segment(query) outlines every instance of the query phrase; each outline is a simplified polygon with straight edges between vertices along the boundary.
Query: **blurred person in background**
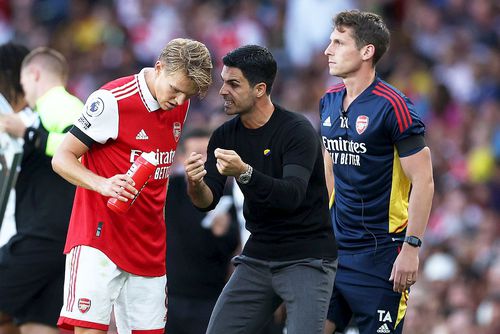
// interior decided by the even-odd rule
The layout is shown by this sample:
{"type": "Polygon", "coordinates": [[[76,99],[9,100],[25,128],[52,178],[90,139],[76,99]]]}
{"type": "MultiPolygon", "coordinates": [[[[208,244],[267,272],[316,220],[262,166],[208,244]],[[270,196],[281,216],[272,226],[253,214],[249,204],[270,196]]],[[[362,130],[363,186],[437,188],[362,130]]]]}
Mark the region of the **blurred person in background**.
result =
{"type": "Polygon", "coordinates": [[[1,250],[0,259],[0,310],[12,316],[20,327],[21,333],[58,333],[57,320],[63,299],[64,263],[63,251],[75,188],[52,170],[51,159],[64,136],[78,116],[83,106],[81,101],[67,92],[64,87],[68,76],[68,66],[65,58],[57,51],[51,48],[41,47],[30,52],[23,60],[20,78],[27,102],[39,118],[31,126],[27,126],[20,115],[14,114],[2,116],[1,125],[10,136],[24,138],[23,155],[21,168],[16,185],[16,195],[15,216],[17,232],[1,250]]]}
{"type": "Polygon", "coordinates": [[[233,260],[236,268],[221,294],[212,313],[207,334],[255,333],[267,323],[279,305],[284,302],[287,313],[286,327],[289,334],[322,333],[336,268],[336,246],[327,207],[328,202],[320,143],[313,127],[304,116],[286,110],[273,103],[270,96],[278,65],[269,50],[261,46],[247,45],[233,50],[223,58],[224,66],[221,73],[223,83],[219,93],[224,98],[224,109],[227,115],[237,116],[221,125],[212,135],[207,151],[207,163],[199,152],[192,152],[184,164],[188,180],[188,193],[194,205],[202,211],[212,210],[219,202],[228,176],[234,177],[244,195],[244,211],[247,229],[252,233],[241,254],[233,260]]]}
{"type": "MultiPolygon", "coordinates": [[[[10,238],[16,233],[15,218],[15,195],[14,182],[22,155],[22,139],[12,137],[0,128],[0,161],[1,165],[0,186],[0,246],[5,245],[10,238]]],[[[4,115],[21,112],[32,111],[27,106],[20,81],[20,74],[22,61],[29,51],[26,47],[18,44],[10,43],[0,45],[0,123],[4,115]]],[[[0,311],[0,334],[19,333],[18,329],[12,322],[12,317],[0,311]]]]}
{"type": "MultiPolygon", "coordinates": [[[[0,246],[2,246],[16,233],[15,220],[15,180],[21,163],[23,142],[22,138],[13,137],[0,128],[0,161],[1,165],[0,186],[0,246]]],[[[7,43],[0,46],[0,123],[4,115],[9,115],[15,113],[19,113],[28,127],[33,120],[33,114],[24,98],[24,93],[20,81],[20,74],[22,61],[29,51],[25,46],[13,43],[7,43]]]]}
{"type": "Polygon", "coordinates": [[[204,96],[211,83],[212,62],[210,54],[204,43],[179,37],[166,44],[153,68],[144,68],[137,74],[111,81],[90,95],[80,117],[74,124],[52,161],[54,170],[78,187],[76,193],[65,249],[66,257],[65,297],[58,324],[62,328],[72,330],[79,334],[88,333],[104,333],[108,330],[113,306],[119,334],[141,331],[163,334],[166,320],[166,232],[163,212],[170,170],[190,104],[190,98],[196,95],[204,96]],[[125,173],[141,152],[154,152],[158,166],[139,196],[131,177],[125,173]],[[117,214],[105,205],[110,197],[125,202],[134,200],[133,205],[126,214],[117,214]]]}
{"type": "Polygon", "coordinates": [[[329,89],[320,101],[321,133],[326,152],[325,166],[329,192],[333,201],[331,213],[336,237],[339,243],[339,265],[324,333],[343,332],[353,317],[361,333],[402,333],[403,324],[410,286],[416,282],[419,264],[418,252],[421,245],[431,208],[433,193],[433,182],[430,152],[424,140],[424,126],[409,99],[378,77],[375,71],[375,65],[389,47],[390,34],[381,17],[372,13],[354,10],[339,13],[334,19],[334,29],[330,37],[330,43],[326,49],[330,74],[342,78],[343,82],[329,89]]]}
{"type": "Polygon", "coordinates": [[[187,157],[187,152],[206,152],[211,132],[205,129],[195,128],[185,133],[181,139],[169,183],[165,211],[165,220],[167,228],[167,268],[174,268],[168,274],[168,319],[166,327],[166,333],[173,334],[200,334],[206,331],[212,310],[230,274],[230,260],[237,250],[240,242],[239,233],[239,228],[233,201],[233,196],[227,190],[216,208],[209,212],[202,212],[194,208],[186,192],[187,186],[186,176],[183,169],[178,168],[187,157]]]}

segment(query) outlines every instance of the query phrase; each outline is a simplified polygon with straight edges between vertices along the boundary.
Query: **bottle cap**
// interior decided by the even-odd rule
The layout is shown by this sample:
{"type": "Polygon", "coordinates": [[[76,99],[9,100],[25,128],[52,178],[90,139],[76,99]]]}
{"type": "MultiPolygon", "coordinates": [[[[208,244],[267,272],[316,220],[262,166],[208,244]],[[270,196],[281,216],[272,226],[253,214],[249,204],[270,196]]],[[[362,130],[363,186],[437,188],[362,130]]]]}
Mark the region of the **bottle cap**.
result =
{"type": "Polygon", "coordinates": [[[157,166],[158,163],[155,154],[156,153],[152,151],[148,153],[144,152],[142,152],[141,156],[147,161],[152,164],[152,165],[157,166]]]}

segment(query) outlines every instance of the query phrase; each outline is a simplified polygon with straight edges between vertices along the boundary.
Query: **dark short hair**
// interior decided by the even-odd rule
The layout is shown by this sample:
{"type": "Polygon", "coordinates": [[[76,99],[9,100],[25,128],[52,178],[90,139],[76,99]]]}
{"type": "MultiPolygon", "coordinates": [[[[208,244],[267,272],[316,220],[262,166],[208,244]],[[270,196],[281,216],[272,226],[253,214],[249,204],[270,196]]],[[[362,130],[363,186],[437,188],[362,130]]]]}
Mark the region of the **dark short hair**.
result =
{"type": "Polygon", "coordinates": [[[21,65],[23,60],[30,51],[25,46],[9,42],[0,46],[0,92],[11,105],[20,97],[24,96],[24,92],[20,83],[20,77],[21,65]]]}
{"type": "Polygon", "coordinates": [[[267,48],[256,45],[246,45],[233,50],[223,57],[223,63],[225,66],[237,68],[241,70],[244,76],[249,82],[253,86],[259,83],[266,83],[266,94],[269,95],[271,93],[272,87],[277,71],[277,64],[272,54],[267,48]]]}
{"type": "Polygon", "coordinates": [[[334,25],[337,30],[342,31],[342,28],[351,28],[358,49],[360,49],[364,46],[370,44],[374,45],[375,49],[373,60],[373,66],[378,62],[388,49],[390,44],[390,33],[381,16],[370,12],[362,12],[358,10],[348,11],[340,12],[334,19],[334,25]]]}
{"type": "Polygon", "coordinates": [[[194,128],[189,129],[182,135],[182,139],[185,140],[193,138],[203,138],[210,137],[211,135],[211,131],[206,128],[196,127],[194,128]]]}
{"type": "Polygon", "coordinates": [[[201,138],[210,138],[210,137],[212,133],[208,128],[197,127],[186,130],[182,135],[178,147],[181,152],[185,152],[185,142],[190,139],[196,138],[200,139],[201,138]]]}

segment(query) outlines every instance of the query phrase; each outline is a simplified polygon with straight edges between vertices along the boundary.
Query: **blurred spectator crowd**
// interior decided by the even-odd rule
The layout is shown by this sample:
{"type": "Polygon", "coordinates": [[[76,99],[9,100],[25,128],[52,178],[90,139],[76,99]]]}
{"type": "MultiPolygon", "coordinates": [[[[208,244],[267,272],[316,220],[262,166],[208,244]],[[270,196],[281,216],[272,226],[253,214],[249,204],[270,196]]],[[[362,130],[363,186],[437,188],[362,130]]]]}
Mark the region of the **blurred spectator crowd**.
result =
{"type": "Polygon", "coordinates": [[[377,67],[378,73],[412,99],[427,124],[427,142],[432,151],[436,189],[433,207],[421,255],[419,282],[411,289],[410,306],[405,325],[405,333],[417,334],[480,333],[500,333],[500,47],[500,3],[494,0],[243,0],[203,0],[0,0],[0,44],[12,40],[32,48],[43,45],[50,46],[64,53],[70,64],[69,89],[83,100],[102,84],[114,78],[135,73],[142,67],[152,65],[158,52],[173,37],[189,37],[204,42],[211,51],[216,65],[212,90],[203,101],[194,101],[186,126],[217,126],[225,117],[219,95],[221,58],[227,51],[244,44],[258,44],[268,46],[278,60],[279,70],[272,99],[292,110],[304,113],[316,127],[319,123],[318,102],[328,86],[337,83],[329,74],[324,50],[328,43],[332,27],[332,17],[341,10],[357,8],[377,12],[384,17],[392,33],[391,49],[377,67]]]}

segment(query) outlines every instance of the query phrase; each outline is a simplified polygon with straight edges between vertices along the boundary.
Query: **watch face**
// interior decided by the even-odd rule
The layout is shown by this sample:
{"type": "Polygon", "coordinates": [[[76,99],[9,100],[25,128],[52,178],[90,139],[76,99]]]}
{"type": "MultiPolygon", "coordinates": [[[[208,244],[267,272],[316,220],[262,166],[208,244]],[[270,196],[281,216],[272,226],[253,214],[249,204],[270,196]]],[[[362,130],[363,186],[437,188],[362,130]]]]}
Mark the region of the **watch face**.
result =
{"type": "Polygon", "coordinates": [[[249,182],[250,178],[250,176],[249,175],[243,174],[244,175],[240,175],[240,177],[238,179],[239,182],[243,184],[245,184],[249,182]]]}
{"type": "Polygon", "coordinates": [[[249,183],[252,175],[253,168],[249,165],[248,164],[247,171],[242,174],[241,173],[237,179],[237,183],[238,182],[242,184],[246,184],[249,183]]]}
{"type": "Polygon", "coordinates": [[[421,240],[416,237],[412,236],[408,236],[410,237],[406,237],[405,240],[409,245],[416,247],[420,247],[421,245],[421,240]]]}

